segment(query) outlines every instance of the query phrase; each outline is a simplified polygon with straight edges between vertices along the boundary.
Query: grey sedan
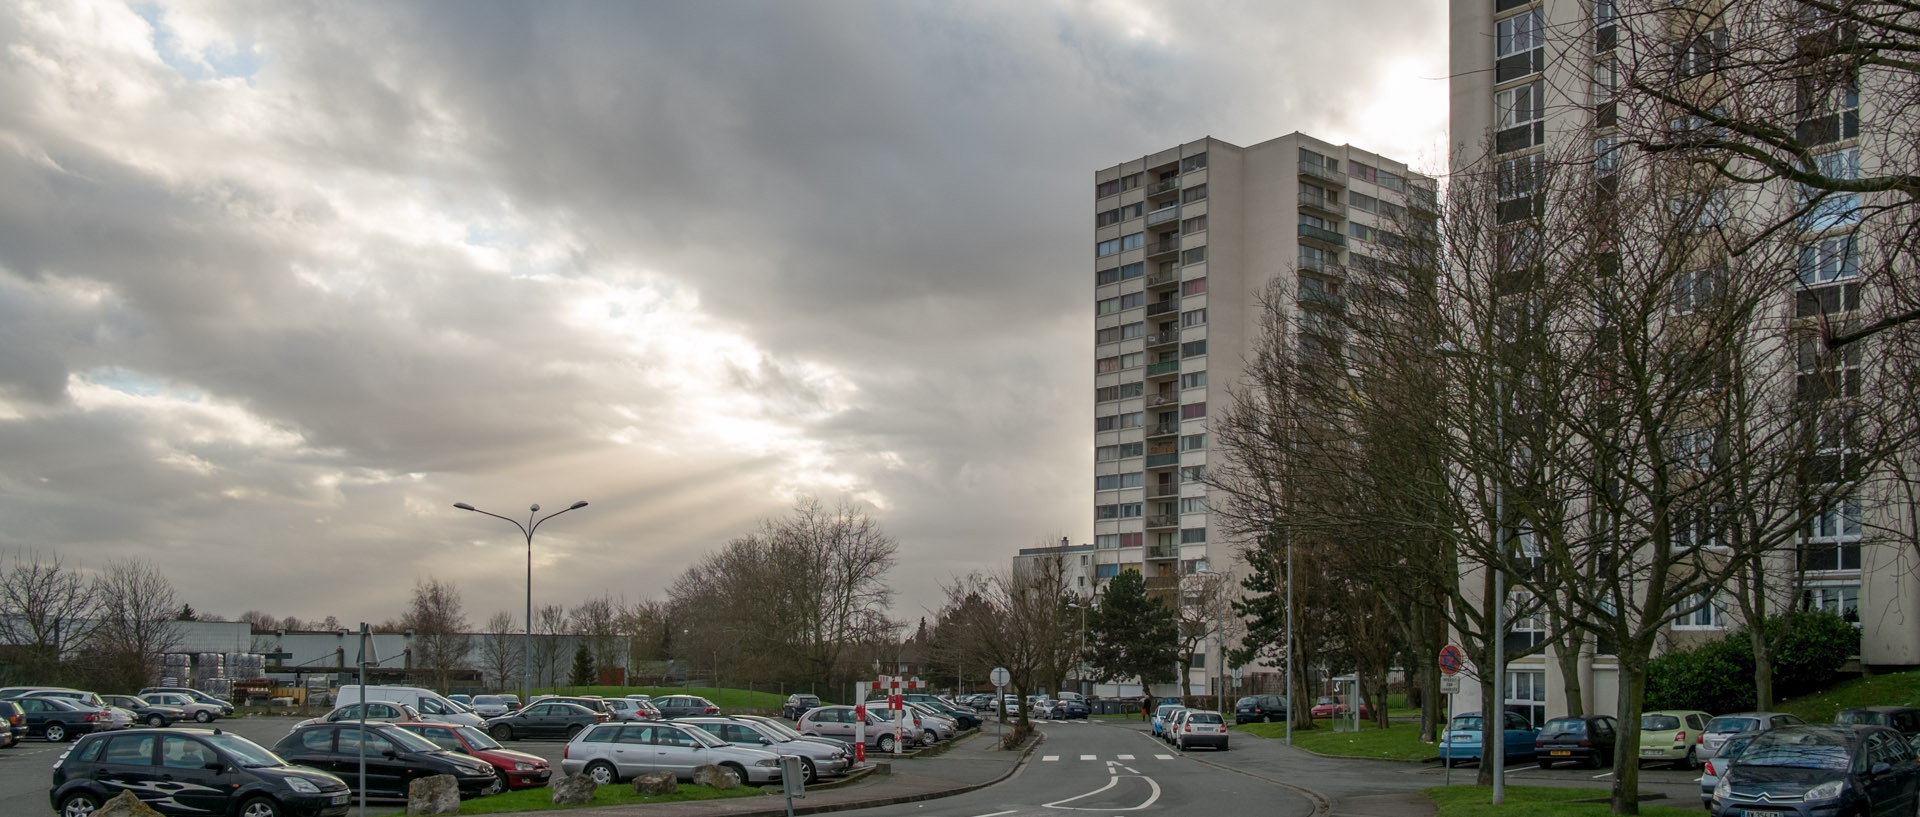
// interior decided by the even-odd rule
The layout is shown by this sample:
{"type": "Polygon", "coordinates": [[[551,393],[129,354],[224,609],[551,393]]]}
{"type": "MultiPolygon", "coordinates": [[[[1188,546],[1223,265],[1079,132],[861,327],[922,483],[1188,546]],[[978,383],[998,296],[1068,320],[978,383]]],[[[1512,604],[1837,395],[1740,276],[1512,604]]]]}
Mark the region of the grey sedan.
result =
{"type": "Polygon", "coordinates": [[[680,718],[676,723],[695,726],[731,744],[767,750],[783,755],[800,757],[808,783],[815,783],[823,776],[837,776],[848,771],[853,765],[852,753],[843,745],[808,739],[790,730],[776,729],[768,724],[742,718],[680,718]]]}
{"type": "Polygon", "coordinates": [[[699,728],[670,723],[608,723],[597,724],[576,736],[566,747],[561,764],[565,774],[585,774],[604,786],[654,771],[672,771],[680,781],[691,781],[696,767],[713,764],[730,771],[742,782],[756,785],[779,782],[781,778],[780,757],[775,752],[729,744],[699,728]]]}

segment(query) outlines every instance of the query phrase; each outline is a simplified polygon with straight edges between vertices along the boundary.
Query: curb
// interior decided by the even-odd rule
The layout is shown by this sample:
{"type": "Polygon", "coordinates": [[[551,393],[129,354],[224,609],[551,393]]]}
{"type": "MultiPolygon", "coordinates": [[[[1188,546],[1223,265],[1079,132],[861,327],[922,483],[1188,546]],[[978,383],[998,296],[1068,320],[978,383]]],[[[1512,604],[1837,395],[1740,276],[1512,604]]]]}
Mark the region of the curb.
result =
{"type": "MultiPolygon", "coordinates": [[[[1045,738],[1044,734],[1036,732],[1036,736],[1022,752],[1021,756],[1007,772],[991,780],[940,791],[863,801],[808,807],[795,806],[793,815],[814,814],[879,807],[937,799],[959,795],[982,789],[1002,782],[1020,771],[1026,766],[1032,755],[1045,738]]],[[[731,815],[727,817],[767,817],[787,814],[785,807],[757,812],[748,812],[731,815]]]]}

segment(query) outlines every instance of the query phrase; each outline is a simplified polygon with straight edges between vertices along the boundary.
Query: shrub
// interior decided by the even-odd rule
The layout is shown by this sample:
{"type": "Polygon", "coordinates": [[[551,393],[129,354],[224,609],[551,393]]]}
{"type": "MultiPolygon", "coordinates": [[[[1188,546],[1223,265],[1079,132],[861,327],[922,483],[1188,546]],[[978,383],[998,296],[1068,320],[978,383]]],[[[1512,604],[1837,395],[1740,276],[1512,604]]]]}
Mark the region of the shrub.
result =
{"type": "MultiPolygon", "coordinates": [[[[1742,629],[1690,650],[1666,653],[1649,662],[1645,709],[1695,709],[1717,713],[1747,710],[1755,707],[1754,662],[1748,630],[1742,629]]],[[[1798,695],[1826,687],[1837,679],[1839,668],[1858,651],[1859,633],[1846,620],[1826,611],[1807,611],[1793,614],[1791,628],[1774,661],[1774,694],[1776,699],[1798,695]]],[[[1777,616],[1763,623],[1763,632],[1771,636],[1782,623],[1777,616]]]]}

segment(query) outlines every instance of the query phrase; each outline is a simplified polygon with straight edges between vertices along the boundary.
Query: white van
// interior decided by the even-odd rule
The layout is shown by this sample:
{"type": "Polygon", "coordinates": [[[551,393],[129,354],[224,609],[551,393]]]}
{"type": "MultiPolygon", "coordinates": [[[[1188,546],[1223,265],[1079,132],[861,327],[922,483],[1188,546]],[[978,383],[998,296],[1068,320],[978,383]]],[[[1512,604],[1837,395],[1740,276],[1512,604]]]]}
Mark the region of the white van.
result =
{"type": "MultiPolygon", "coordinates": [[[[407,704],[417,710],[425,721],[465,725],[478,727],[484,725],[484,720],[477,715],[466,711],[458,705],[430,690],[417,687],[377,685],[366,685],[365,694],[367,700],[407,704]]],[[[335,702],[336,708],[360,702],[362,686],[356,684],[346,684],[338,689],[335,702]]]]}

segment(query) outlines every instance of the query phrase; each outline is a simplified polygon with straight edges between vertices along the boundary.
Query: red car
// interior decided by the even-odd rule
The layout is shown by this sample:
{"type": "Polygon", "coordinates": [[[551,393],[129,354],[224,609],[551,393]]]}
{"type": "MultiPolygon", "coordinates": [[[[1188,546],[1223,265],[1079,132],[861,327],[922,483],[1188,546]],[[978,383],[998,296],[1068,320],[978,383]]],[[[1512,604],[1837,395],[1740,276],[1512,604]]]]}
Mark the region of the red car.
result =
{"type": "MultiPolygon", "coordinates": [[[[1347,696],[1339,695],[1335,696],[1323,696],[1317,699],[1310,711],[1310,716],[1315,719],[1349,717],[1353,714],[1347,703],[1347,696]]],[[[1360,705],[1360,716],[1363,720],[1373,718],[1373,711],[1370,705],[1363,701],[1360,705]]]]}
{"type": "Polygon", "coordinates": [[[497,781],[487,793],[544,786],[550,781],[551,771],[548,761],[536,755],[504,748],[484,732],[474,727],[455,724],[417,722],[398,724],[400,728],[416,733],[449,752],[466,755],[485,761],[494,767],[497,781]]]}

